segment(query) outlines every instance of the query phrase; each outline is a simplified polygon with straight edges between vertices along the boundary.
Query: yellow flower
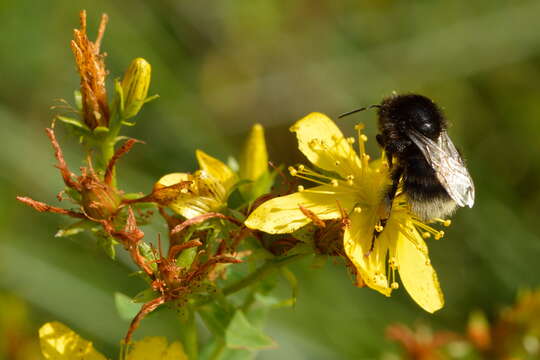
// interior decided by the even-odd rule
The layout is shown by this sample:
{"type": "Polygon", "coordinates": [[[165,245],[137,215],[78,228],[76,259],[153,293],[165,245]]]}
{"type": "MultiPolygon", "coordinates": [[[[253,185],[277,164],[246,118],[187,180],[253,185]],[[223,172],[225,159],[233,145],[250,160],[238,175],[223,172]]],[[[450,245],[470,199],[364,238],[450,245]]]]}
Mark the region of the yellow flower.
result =
{"type": "Polygon", "coordinates": [[[418,220],[410,211],[404,194],[399,194],[394,201],[389,218],[385,224],[380,221],[384,216],[383,195],[390,184],[388,167],[383,158],[370,162],[370,157],[365,152],[366,135],[361,134],[362,124],[357,124],[359,156],[353,148],[355,138],[346,138],[332,120],[320,113],[311,113],[292,126],[290,130],[297,135],[300,150],[312,164],[325,172],[315,171],[303,165],[288,168],[292,175],[319,185],[305,190],[301,185],[298,192],[267,201],[256,209],[245,222],[248,227],[274,234],[291,233],[311,222],[312,218],[306,215],[305,208],[322,220],[340,219],[345,215],[347,219],[343,239],[343,248],[359,275],[358,284],[365,284],[387,296],[399,286],[396,280],[396,269],[399,273],[402,283],[412,298],[426,311],[433,312],[441,308],[444,303],[436,273],[431,265],[424,238],[432,234],[439,239],[443,234],[418,220]],[[374,240],[374,231],[380,233],[374,240]]]}
{"type": "Polygon", "coordinates": [[[208,212],[217,211],[226,206],[228,197],[237,181],[237,176],[228,166],[216,158],[212,157],[200,150],[196,150],[196,156],[201,169],[192,174],[186,173],[173,173],[163,176],[154,186],[154,192],[160,189],[178,184],[182,182],[189,181],[189,186],[183,188],[175,198],[169,200],[165,205],[175,212],[189,219],[208,212]]]}
{"type": "MultiPolygon", "coordinates": [[[[43,325],[39,330],[39,334],[42,353],[45,359],[58,360],[107,360],[106,357],[99,352],[93,347],[92,343],[82,338],[68,327],[61,323],[57,322],[50,322],[43,325]]],[[[134,343],[125,360],[143,360],[148,359],[171,360],[188,360],[181,343],[175,342],[169,345],[164,337],[148,337],[134,343]]]]}

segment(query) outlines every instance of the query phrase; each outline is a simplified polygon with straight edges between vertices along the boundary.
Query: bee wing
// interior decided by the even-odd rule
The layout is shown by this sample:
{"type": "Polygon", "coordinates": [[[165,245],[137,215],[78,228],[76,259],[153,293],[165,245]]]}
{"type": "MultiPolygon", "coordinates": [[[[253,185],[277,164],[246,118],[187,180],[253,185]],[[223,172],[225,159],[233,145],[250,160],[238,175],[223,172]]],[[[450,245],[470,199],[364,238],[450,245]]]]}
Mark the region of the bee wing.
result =
{"type": "Polygon", "coordinates": [[[446,131],[443,131],[436,142],[423,135],[415,130],[411,130],[408,134],[411,140],[416,144],[423,154],[427,161],[434,170],[438,179],[453,200],[461,207],[467,206],[472,207],[474,203],[475,191],[473,182],[466,167],[459,153],[450,139],[446,131]]]}

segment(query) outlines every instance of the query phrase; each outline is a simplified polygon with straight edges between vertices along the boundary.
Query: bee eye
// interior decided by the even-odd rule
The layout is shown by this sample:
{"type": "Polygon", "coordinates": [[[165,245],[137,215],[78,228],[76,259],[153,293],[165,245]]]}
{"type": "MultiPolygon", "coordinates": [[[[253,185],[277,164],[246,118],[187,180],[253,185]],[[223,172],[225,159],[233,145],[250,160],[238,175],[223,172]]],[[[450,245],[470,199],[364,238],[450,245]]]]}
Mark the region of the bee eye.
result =
{"type": "Polygon", "coordinates": [[[418,131],[425,135],[429,135],[434,131],[434,127],[432,123],[428,122],[424,122],[419,125],[418,131]]]}

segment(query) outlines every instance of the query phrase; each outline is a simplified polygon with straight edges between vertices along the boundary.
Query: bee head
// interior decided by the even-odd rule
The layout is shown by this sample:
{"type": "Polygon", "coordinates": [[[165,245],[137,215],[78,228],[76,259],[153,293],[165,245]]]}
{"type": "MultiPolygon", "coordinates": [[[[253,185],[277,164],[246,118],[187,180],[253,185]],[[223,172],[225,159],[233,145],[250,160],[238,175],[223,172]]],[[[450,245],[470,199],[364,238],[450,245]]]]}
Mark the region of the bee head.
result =
{"type": "Polygon", "coordinates": [[[430,99],[424,96],[415,94],[408,94],[406,95],[399,95],[391,98],[386,105],[389,117],[399,124],[402,131],[406,133],[408,129],[412,128],[427,137],[436,140],[439,136],[441,132],[445,127],[445,120],[441,111],[437,105],[430,99]]]}

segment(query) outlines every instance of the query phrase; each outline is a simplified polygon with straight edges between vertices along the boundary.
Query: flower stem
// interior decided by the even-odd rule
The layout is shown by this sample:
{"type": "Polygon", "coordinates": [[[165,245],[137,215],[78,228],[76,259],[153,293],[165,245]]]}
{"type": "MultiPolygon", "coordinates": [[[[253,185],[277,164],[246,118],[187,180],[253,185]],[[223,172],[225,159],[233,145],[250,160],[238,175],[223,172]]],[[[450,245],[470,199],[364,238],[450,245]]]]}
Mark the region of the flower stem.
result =
{"type": "Polygon", "coordinates": [[[183,345],[187,356],[189,360],[198,360],[198,336],[196,323],[195,318],[195,313],[194,309],[190,306],[186,306],[187,313],[184,317],[180,318],[183,325],[183,345]]]}

